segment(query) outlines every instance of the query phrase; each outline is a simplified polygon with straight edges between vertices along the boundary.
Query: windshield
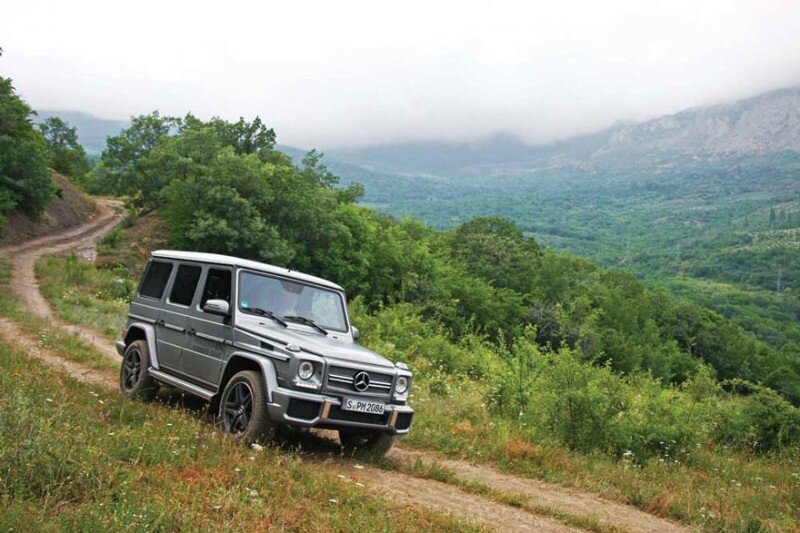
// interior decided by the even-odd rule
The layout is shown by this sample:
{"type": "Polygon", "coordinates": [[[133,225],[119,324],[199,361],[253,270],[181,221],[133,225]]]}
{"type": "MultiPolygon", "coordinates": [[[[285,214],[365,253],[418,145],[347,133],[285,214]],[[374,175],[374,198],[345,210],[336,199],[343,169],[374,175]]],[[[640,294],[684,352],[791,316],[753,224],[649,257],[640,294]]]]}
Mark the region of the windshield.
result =
{"type": "Polygon", "coordinates": [[[241,271],[238,295],[238,309],[246,313],[249,309],[258,308],[269,311],[280,317],[305,317],[325,329],[343,332],[348,330],[342,295],[338,292],[262,274],[241,271]]]}

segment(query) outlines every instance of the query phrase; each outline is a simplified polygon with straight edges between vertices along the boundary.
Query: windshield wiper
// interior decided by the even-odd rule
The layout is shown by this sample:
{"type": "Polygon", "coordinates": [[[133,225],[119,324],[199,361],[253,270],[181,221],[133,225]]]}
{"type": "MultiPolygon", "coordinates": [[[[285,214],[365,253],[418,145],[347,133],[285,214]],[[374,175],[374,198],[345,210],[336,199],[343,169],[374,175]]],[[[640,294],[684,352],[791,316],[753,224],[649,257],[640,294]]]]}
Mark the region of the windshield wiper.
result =
{"type": "Polygon", "coordinates": [[[309,326],[313,328],[326,335],[328,335],[328,331],[314,322],[313,320],[303,316],[295,316],[289,315],[283,317],[284,319],[301,323],[309,326]]]}
{"type": "Polygon", "coordinates": [[[244,310],[251,312],[267,317],[280,324],[284,327],[288,327],[288,324],[281,318],[270,311],[262,308],[256,307],[249,307],[244,310]]]}

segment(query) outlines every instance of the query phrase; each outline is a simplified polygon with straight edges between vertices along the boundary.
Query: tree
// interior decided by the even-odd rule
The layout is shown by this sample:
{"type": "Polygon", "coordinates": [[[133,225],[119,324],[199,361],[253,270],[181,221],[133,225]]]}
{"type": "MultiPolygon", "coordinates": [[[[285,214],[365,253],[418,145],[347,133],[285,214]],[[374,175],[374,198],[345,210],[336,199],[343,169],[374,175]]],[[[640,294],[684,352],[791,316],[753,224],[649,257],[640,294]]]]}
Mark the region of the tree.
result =
{"type": "Polygon", "coordinates": [[[38,126],[47,141],[49,156],[49,164],[51,168],[80,182],[91,168],[85,151],[78,141],[76,129],[58,117],[50,117],[38,126]]]}
{"type": "Polygon", "coordinates": [[[454,257],[467,265],[470,274],[483,278],[498,287],[508,288],[523,293],[528,293],[539,261],[540,248],[533,238],[525,238],[524,234],[514,223],[499,217],[477,217],[458,227],[452,234],[450,244],[454,257]]]}
{"type": "Polygon", "coordinates": [[[158,168],[148,165],[147,157],[150,152],[167,141],[180,124],[180,120],[172,117],[162,117],[157,111],[150,114],[133,117],[129,127],[116,136],[107,138],[107,148],[103,152],[101,161],[88,178],[87,188],[89,192],[132,196],[135,205],[149,209],[157,207],[159,203],[158,194],[167,181],[158,168]]]}
{"type": "Polygon", "coordinates": [[[32,110],[16,93],[11,79],[0,77],[0,223],[4,222],[6,213],[16,208],[20,208],[27,214],[34,217],[39,216],[54,197],[54,186],[47,170],[47,147],[44,137],[34,128],[30,118],[32,110]]]}
{"type": "Polygon", "coordinates": [[[254,155],[238,156],[228,146],[208,166],[182,180],[174,180],[163,190],[164,205],[162,212],[175,242],[179,247],[202,251],[221,252],[284,265],[290,261],[294,252],[290,243],[282,238],[277,228],[266,220],[262,210],[272,200],[273,194],[269,182],[268,168],[254,155]]]}

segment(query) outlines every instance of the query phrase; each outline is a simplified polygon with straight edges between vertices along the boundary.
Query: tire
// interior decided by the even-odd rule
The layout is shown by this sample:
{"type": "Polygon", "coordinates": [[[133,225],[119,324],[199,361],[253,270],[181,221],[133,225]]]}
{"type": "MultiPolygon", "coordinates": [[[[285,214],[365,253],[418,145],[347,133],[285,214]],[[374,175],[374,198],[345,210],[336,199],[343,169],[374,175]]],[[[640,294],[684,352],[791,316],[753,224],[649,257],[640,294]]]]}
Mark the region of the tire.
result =
{"type": "Polygon", "coordinates": [[[227,382],[219,401],[218,418],[221,429],[225,432],[231,434],[240,442],[247,445],[259,442],[267,442],[273,440],[275,432],[275,426],[269,418],[267,410],[267,399],[261,374],[250,369],[236,374],[227,382]]]}
{"type": "Polygon", "coordinates": [[[120,370],[119,386],[123,395],[128,398],[134,398],[146,401],[152,400],[157,395],[159,388],[159,383],[147,373],[150,366],[150,355],[146,340],[139,340],[133,342],[126,348],[120,370]]]}
{"type": "Polygon", "coordinates": [[[377,458],[385,455],[391,448],[394,442],[394,436],[384,431],[348,429],[341,429],[339,432],[339,439],[346,452],[351,455],[364,455],[377,458]]]}

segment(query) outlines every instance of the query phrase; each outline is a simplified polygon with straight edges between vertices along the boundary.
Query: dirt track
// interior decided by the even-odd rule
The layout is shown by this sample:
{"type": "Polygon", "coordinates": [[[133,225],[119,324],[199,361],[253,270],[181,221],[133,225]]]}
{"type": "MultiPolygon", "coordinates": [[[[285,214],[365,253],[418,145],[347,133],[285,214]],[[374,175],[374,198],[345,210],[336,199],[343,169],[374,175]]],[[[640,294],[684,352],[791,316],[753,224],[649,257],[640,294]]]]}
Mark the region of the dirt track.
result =
{"type": "MultiPolygon", "coordinates": [[[[362,482],[369,488],[385,495],[390,503],[402,506],[419,506],[451,514],[458,518],[486,528],[508,531],[570,531],[575,529],[553,519],[541,516],[470,493],[449,484],[385,470],[342,459],[324,459],[311,455],[308,459],[349,481],[362,482]]],[[[596,495],[574,491],[560,486],[499,472],[491,467],[446,458],[434,453],[397,447],[390,452],[391,458],[404,463],[419,461],[445,468],[464,481],[478,482],[494,490],[526,497],[532,506],[543,506],[572,515],[590,516],[603,524],[631,531],[649,532],[686,530],[682,526],[648,514],[632,507],[606,500],[596,495]]],[[[113,341],[88,328],[65,324],[54,317],[48,304],[41,294],[34,273],[34,266],[39,256],[92,248],[99,238],[116,225],[121,218],[120,202],[100,199],[98,203],[98,213],[81,226],[0,250],[0,257],[12,259],[12,291],[31,314],[50,320],[52,324],[76,335],[105,355],[118,361],[113,341]]],[[[116,376],[87,368],[78,363],[66,361],[50,350],[38,348],[36,339],[24,334],[14,322],[0,318],[0,337],[45,363],[65,371],[75,378],[111,389],[116,387],[116,376]]]]}

